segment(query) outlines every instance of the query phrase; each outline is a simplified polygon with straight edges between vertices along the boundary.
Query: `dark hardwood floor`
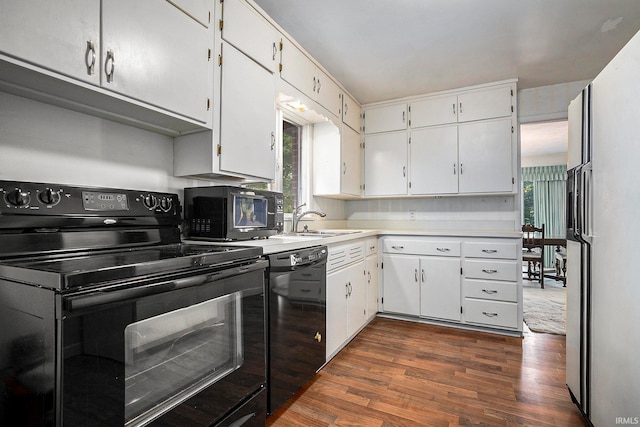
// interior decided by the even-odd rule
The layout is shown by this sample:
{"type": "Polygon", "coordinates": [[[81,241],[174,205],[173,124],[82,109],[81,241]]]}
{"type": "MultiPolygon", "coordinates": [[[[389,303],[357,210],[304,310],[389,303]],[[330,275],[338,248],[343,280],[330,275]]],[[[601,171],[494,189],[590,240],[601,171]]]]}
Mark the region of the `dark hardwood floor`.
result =
{"type": "Polygon", "coordinates": [[[565,383],[565,337],[526,331],[523,339],[383,318],[376,318],[299,392],[266,421],[269,426],[574,426],[587,426],[570,399],[565,383]]]}

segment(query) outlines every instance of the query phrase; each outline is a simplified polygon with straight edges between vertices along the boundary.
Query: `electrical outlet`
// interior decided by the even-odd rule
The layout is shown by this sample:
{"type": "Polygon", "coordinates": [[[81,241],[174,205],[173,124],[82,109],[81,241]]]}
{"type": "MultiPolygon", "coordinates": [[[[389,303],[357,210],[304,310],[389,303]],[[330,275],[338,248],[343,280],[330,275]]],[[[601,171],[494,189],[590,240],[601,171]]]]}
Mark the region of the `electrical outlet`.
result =
{"type": "Polygon", "coordinates": [[[409,213],[409,219],[411,220],[415,220],[416,218],[416,211],[414,210],[410,210],[409,213]]]}

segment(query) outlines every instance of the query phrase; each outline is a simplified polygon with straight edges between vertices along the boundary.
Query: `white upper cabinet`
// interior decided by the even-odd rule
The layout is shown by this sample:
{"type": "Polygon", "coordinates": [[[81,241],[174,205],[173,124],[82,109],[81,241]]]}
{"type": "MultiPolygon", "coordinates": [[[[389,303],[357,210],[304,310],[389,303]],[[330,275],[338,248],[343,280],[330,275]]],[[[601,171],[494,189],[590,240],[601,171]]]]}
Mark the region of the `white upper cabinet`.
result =
{"type": "Polygon", "coordinates": [[[498,87],[476,90],[463,93],[458,96],[458,122],[466,122],[493,118],[506,117],[511,116],[514,111],[515,93],[512,85],[506,85],[498,87]]]}
{"type": "Polygon", "coordinates": [[[220,170],[234,174],[247,175],[273,181],[275,175],[275,81],[273,75],[230,45],[222,44],[222,54],[220,120],[219,132],[220,158],[220,170]],[[250,119],[250,125],[245,121],[250,119]]]}
{"type": "Polygon", "coordinates": [[[166,0],[173,4],[195,20],[207,28],[211,24],[212,16],[212,4],[211,0],[166,0]]]}
{"type": "Polygon", "coordinates": [[[171,2],[154,0],[127,1],[123,0],[51,1],[34,0],[26,2],[3,2],[0,6],[0,67],[4,82],[11,84],[17,94],[24,93],[39,100],[105,118],[170,135],[211,128],[213,34],[208,25],[212,3],[199,0],[171,2]]]}
{"type": "Polygon", "coordinates": [[[293,86],[307,96],[321,105],[338,118],[342,117],[342,93],[338,85],[295,45],[284,37],[281,42],[281,65],[280,74],[281,78],[293,86]]]}
{"type": "Polygon", "coordinates": [[[210,108],[211,96],[205,89],[210,78],[210,43],[206,36],[206,29],[172,4],[155,0],[109,0],[102,3],[102,50],[103,66],[102,85],[107,89],[206,123],[210,108]],[[144,22],[144,32],[140,25],[144,22]]]}
{"type": "Polygon", "coordinates": [[[342,131],[330,122],[314,124],[313,163],[313,177],[314,195],[327,197],[350,198],[360,195],[361,167],[360,135],[347,126],[342,126],[342,131]]]}
{"type": "Polygon", "coordinates": [[[342,110],[343,114],[343,122],[356,132],[360,133],[361,125],[361,106],[351,97],[345,93],[343,96],[343,106],[342,110]]]}
{"type": "Polygon", "coordinates": [[[54,2],[50,0],[31,0],[29,1],[4,1],[0,3],[0,53],[5,54],[76,79],[96,85],[100,85],[100,0],[63,0],[54,2]]]}
{"type": "Polygon", "coordinates": [[[394,105],[373,107],[366,110],[364,117],[364,128],[365,134],[369,134],[401,130],[407,129],[408,117],[406,104],[396,104],[394,105]]]}
{"type": "Polygon", "coordinates": [[[365,177],[365,185],[364,192],[366,196],[407,195],[407,160],[408,144],[406,131],[399,131],[386,133],[367,135],[365,139],[364,157],[365,177]]]}
{"type": "Polygon", "coordinates": [[[494,87],[471,90],[455,94],[438,95],[415,101],[410,104],[410,126],[413,128],[453,123],[457,123],[512,116],[515,99],[513,86],[509,84],[494,87]]]}
{"type": "Polygon", "coordinates": [[[410,158],[410,168],[411,172],[410,183],[410,193],[415,195],[434,194],[454,194],[458,192],[458,175],[459,171],[458,158],[458,125],[449,125],[423,128],[411,131],[410,158]]]}
{"type": "Polygon", "coordinates": [[[513,191],[515,180],[513,153],[513,126],[511,118],[460,124],[459,129],[459,193],[476,193],[509,192],[513,191]]]}
{"type": "Polygon", "coordinates": [[[411,103],[411,127],[420,127],[429,126],[452,123],[456,123],[458,119],[457,112],[457,103],[458,97],[455,95],[445,95],[432,97],[411,103]]]}
{"type": "Polygon", "coordinates": [[[254,9],[243,0],[224,0],[222,7],[222,16],[218,21],[223,39],[273,73],[278,72],[279,58],[278,46],[279,40],[279,34],[273,26],[267,21],[254,9]]]}

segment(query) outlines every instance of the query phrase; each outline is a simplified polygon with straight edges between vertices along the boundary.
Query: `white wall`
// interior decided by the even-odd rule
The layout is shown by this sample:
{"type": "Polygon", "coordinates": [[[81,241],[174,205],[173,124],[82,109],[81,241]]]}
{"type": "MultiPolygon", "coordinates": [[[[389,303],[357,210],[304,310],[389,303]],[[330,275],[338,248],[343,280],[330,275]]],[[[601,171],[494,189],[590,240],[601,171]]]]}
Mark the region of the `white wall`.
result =
{"type": "Polygon", "coordinates": [[[562,119],[566,119],[568,115],[567,111],[569,103],[578,95],[583,88],[587,86],[590,80],[583,80],[520,90],[518,92],[518,119],[519,123],[526,123],[546,121],[562,119]]]}
{"type": "Polygon", "coordinates": [[[173,177],[173,153],[172,138],[28,99],[0,92],[0,179],[137,189],[143,190],[179,192],[186,186],[196,185],[197,181],[173,177]]]}

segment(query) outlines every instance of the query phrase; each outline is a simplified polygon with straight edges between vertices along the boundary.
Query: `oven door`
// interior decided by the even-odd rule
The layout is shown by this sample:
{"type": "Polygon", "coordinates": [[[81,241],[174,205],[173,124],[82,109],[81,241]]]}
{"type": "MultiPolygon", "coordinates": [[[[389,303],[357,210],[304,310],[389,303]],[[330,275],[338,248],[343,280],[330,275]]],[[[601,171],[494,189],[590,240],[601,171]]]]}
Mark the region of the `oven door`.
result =
{"type": "Polygon", "coordinates": [[[246,265],[174,277],[152,283],[128,284],[62,298],[63,314],[60,321],[61,367],[61,388],[57,394],[57,403],[61,409],[62,426],[91,425],[114,425],[137,426],[149,424],[207,426],[217,422],[265,387],[265,344],[264,273],[267,263],[261,259],[246,265]]]}

